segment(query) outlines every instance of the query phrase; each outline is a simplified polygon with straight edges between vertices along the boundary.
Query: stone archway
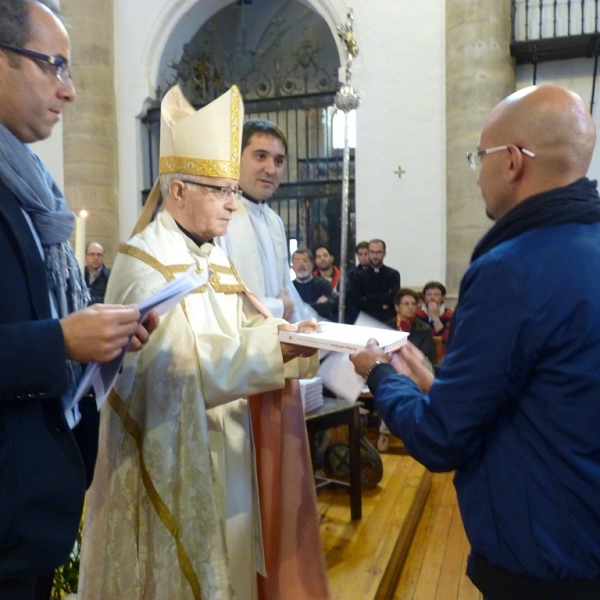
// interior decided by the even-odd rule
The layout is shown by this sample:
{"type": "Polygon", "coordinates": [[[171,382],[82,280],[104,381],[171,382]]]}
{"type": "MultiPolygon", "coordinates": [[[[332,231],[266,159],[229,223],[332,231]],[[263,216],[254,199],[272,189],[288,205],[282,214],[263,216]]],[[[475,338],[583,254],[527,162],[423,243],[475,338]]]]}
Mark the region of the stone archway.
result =
{"type": "Polygon", "coordinates": [[[340,54],[335,35],[321,15],[307,1],[293,0],[251,0],[247,3],[230,2],[198,25],[197,31],[183,36],[179,30],[182,22],[190,22],[189,15],[177,24],[164,47],[156,76],[158,97],[177,82],[188,98],[193,104],[202,104],[212,100],[226,90],[233,82],[237,84],[246,100],[270,97],[284,97],[306,93],[336,90],[337,72],[340,65],[340,54]]]}
{"type": "MultiPolygon", "coordinates": [[[[256,0],[249,6],[231,3],[206,20],[191,37],[182,38],[175,27],[164,48],[158,71],[157,100],[177,82],[188,100],[198,106],[212,101],[235,83],[242,91],[248,116],[265,117],[277,123],[287,135],[289,146],[286,175],[272,206],[286,222],[288,238],[295,243],[312,246],[323,244],[332,247],[336,256],[341,256],[340,237],[342,154],[333,144],[333,99],[338,86],[337,77],[340,67],[340,53],[336,38],[323,18],[307,2],[256,0]],[[168,56],[181,57],[170,62],[168,56]]],[[[148,176],[145,182],[145,194],[158,173],[159,112],[156,104],[142,120],[148,129],[148,176]]]]}

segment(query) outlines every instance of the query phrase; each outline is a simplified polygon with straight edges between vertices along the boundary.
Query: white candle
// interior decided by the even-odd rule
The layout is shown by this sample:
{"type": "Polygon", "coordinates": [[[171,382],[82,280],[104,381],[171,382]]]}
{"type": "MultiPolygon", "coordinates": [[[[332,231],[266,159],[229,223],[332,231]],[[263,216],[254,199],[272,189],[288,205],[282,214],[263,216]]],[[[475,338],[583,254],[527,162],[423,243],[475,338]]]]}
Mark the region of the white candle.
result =
{"type": "Polygon", "coordinates": [[[75,223],[75,254],[80,267],[83,271],[85,264],[86,231],[86,223],[87,211],[83,210],[76,216],[75,223]]]}

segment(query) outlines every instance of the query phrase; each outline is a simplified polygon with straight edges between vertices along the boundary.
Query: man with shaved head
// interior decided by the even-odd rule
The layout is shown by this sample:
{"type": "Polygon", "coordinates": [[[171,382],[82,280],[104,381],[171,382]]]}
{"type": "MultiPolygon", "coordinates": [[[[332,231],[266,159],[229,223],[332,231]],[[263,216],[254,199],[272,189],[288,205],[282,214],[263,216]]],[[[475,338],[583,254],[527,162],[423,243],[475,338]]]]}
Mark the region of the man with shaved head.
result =
{"type": "Polygon", "coordinates": [[[523,89],[502,101],[485,120],[476,153],[468,154],[469,165],[476,170],[487,213],[496,222],[476,247],[460,288],[460,298],[444,361],[434,381],[419,352],[409,344],[390,359],[371,341],[366,350],[351,356],[358,373],[366,376],[380,414],[392,432],[402,438],[409,453],[435,472],[456,470],[455,484],[464,525],[472,548],[467,573],[487,600],[600,599],[600,248],[600,202],[595,183],[586,177],[595,144],[595,128],[588,110],[578,95],[554,84],[523,89]]]}

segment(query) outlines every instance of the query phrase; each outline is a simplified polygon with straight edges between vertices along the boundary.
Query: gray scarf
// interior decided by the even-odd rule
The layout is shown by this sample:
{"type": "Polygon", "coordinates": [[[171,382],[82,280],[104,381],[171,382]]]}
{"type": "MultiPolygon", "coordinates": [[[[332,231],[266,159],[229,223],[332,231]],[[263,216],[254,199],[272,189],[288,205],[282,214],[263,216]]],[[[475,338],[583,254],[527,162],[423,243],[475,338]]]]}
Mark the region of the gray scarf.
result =
{"type": "MultiPolygon", "coordinates": [[[[64,196],[46,168],[41,161],[28,147],[17,139],[7,128],[0,124],[0,178],[19,200],[21,207],[29,216],[33,222],[44,250],[48,288],[55,300],[59,319],[74,311],[84,308],[89,301],[89,294],[72,248],[68,240],[73,229],[75,215],[67,210],[64,196]]],[[[80,366],[72,361],[67,361],[68,393],[73,392],[80,377],[80,366]]]]}

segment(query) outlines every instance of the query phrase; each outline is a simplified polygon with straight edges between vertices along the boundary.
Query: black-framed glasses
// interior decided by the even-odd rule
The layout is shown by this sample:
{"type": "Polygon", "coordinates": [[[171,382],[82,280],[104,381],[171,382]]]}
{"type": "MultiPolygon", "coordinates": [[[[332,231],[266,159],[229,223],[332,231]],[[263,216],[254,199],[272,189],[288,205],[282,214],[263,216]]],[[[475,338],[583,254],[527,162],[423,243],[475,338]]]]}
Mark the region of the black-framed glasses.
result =
{"type": "Polygon", "coordinates": [[[207,188],[212,190],[216,198],[220,199],[224,199],[229,195],[233,196],[237,200],[239,200],[242,194],[241,187],[233,188],[226,186],[219,186],[188,180],[181,180],[183,183],[195,185],[207,188]]]}
{"type": "Polygon", "coordinates": [[[22,47],[0,42],[0,47],[13,52],[32,58],[42,61],[47,64],[51,65],[57,77],[62,83],[67,84],[71,83],[71,68],[64,59],[57,57],[36,52],[22,47]]]}
{"type": "MultiPolygon", "coordinates": [[[[472,170],[477,170],[481,165],[481,161],[483,156],[503,151],[508,149],[508,145],[503,145],[501,146],[495,147],[485,150],[479,150],[479,149],[475,152],[467,152],[466,155],[469,166],[472,170]]],[[[522,147],[516,147],[525,155],[534,158],[536,154],[522,147]]]]}

